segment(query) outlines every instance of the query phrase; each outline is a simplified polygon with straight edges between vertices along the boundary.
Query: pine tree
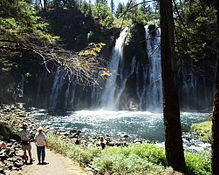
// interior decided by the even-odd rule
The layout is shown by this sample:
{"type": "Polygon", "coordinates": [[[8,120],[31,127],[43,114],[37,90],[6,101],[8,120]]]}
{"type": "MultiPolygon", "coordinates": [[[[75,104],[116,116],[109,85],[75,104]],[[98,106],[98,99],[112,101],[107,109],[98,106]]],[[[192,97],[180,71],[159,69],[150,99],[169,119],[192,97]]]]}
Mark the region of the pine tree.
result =
{"type": "Polygon", "coordinates": [[[125,10],[125,6],[121,3],[119,3],[117,8],[116,11],[116,17],[119,17],[125,10]]]}
{"type": "MultiPolygon", "coordinates": [[[[211,159],[212,167],[212,175],[219,175],[219,40],[217,40],[217,46],[218,51],[216,57],[217,55],[217,72],[216,87],[216,91],[214,99],[214,104],[212,120],[212,161],[211,159]]],[[[216,4],[217,10],[217,39],[219,38],[219,3],[217,0],[217,6],[216,4]]]]}
{"type": "Polygon", "coordinates": [[[111,12],[114,13],[115,3],[114,5],[114,0],[111,0],[110,5],[111,12]]]}
{"type": "Polygon", "coordinates": [[[176,78],[176,64],[174,58],[174,35],[173,31],[174,25],[173,21],[172,0],[160,0],[160,15],[161,37],[161,54],[162,70],[163,92],[163,112],[164,118],[165,140],[165,144],[166,158],[169,166],[178,171],[185,172],[186,170],[185,158],[184,158],[182,138],[180,118],[180,114],[179,105],[177,85],[176,78]]]}

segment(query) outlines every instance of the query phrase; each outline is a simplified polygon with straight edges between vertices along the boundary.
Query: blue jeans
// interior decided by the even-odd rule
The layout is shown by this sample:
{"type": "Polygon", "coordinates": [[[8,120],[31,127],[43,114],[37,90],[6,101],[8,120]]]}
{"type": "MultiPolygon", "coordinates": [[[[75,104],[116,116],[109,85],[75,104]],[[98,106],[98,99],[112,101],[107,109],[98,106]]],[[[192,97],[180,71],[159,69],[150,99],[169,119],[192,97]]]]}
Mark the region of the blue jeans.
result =
{"type": "Polygon", "coordinates": [[[45,146],[37,146],[37,151],[38,161],[39,163],[43,163],[45,159],[45,146]]]}

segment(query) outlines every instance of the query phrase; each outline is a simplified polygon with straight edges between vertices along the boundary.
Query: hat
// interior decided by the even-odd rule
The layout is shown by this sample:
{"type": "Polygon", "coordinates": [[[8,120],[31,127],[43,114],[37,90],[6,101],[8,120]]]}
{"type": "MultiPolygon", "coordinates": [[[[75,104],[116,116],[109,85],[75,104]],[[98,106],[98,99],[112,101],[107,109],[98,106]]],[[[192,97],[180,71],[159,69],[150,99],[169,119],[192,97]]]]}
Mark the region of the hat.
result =
{"type": "Polygon", "coordinates": [[[22,126],[22,128],[24,128],[28,126],[26,123],[23,123],[22,126]]]}
{"type": "Polygon", "coordinates": [[[39,132],[39,131],[43,131],[43,129],[44,128],[40,127],[36,130],[39,132]]]}

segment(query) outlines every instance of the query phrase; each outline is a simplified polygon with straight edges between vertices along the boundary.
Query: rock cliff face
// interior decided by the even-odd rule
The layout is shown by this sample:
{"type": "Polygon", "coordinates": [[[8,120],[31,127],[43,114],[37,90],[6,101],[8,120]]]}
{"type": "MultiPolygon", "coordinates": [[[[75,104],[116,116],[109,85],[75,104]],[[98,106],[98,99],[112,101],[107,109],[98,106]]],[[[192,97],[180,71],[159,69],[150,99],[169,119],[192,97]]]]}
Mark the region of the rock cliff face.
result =
{"type": "MultiPolygon", "coordinates": [[[[52,110],[74,110],[94,108],[100,109],[100,108],[121,110],[146,110],[153,111],[162,110],[162,87],[160,59],[160,33],[156,26],[152,25],[145,27],[137,23],[129,28],[123,30],[119,36],[116,32],[112,38],[118,38],[111,41],[106,48],[102,51],[101,56],[105,62],[108,62],[108,66],[112,71],[112,75],[106,80],[100,80],[100,86],[96,87],[79,85],[75,81],[75,77],[69,77],[63,68],[50,65],[51,74],[47,72],[44,66],[34,62],[34,56],[30,65],[28,61],[23,63],[23,67],[13,75],[13,83],[8,82],[7,78],[1,75],[0,77],[7,85],[4,89],[0,91],[0,102],[3,98],[13,100],[13,93],[18,85],[24,95],[18,95],[17,102],[24,102],[30,106],[35,106],[52,110]],[[10,92],[3,94],[9,90],[10,92]]],[[[212,64],[205,61],[199,68],[206,71],[204,73],[194,72],[191,66],[178,64],[178,76],[179,86],[180,104],[182,110],[206,110],[211,108],[213,98],[214,86],[215,69],[207,70],[205,67],[206,64],[212,64]]],[[[23,58],[27,57],[30,58],[30,55],[23,55],[23,58]]]]}
{"type": "Polygon", "coordinates": [[[118,80],[118,87],[119,89],[124,88],[121,95],[120,99],[119,97],[118,107],[121,109],[136,109],[134,110],[142,109],[142,106],[139,106],[139,104],[142,105],[138,96],[138,91],[137,87],[143,89],[144,75],[144,70],[147,66],[148,60],[148,56],[146,44],[146,39],[145,35],[146,35],[144,26],[139,24],[136,24],[131,27],[128,32],[126,38],[123,50],[123,56],[120,62],[118,74],[120,75],[120,78],[116,79],[118,80]],[[125,85],[124,83],[125,80],[125,85]],[[126,87],[121,87],[124,86],[126,87]]]}

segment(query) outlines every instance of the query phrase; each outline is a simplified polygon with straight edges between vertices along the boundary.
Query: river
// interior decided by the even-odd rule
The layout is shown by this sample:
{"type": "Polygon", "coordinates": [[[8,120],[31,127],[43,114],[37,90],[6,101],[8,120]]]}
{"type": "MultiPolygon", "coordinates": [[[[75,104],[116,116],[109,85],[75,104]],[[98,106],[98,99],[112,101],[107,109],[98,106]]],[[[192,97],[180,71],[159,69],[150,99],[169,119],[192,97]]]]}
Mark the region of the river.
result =
{"type": "MultiPolygon", "coordinates": [[[[80,130],[91,135],[110,135],[114,138],[118,138],[124,134],[128,135],[128,140],[147,140],[158,143],[162,143],[164,140],[163,122],[162,113],[158,113],[137,111],[106,111],[102,110],[92,111],[88,110],[76,111],[72,112],[72,111],[61,113],[49,113],[44,110],[36,110],[29,115],[33,118],[42,126],[52,129],[56,129],[68,131],[74,129],[80,130]]],[[[208,120],[208,113],[181,112],[181,116],[182,130],[184,134],[189,131],[191,124],[200,122],[208,120]]]]}

